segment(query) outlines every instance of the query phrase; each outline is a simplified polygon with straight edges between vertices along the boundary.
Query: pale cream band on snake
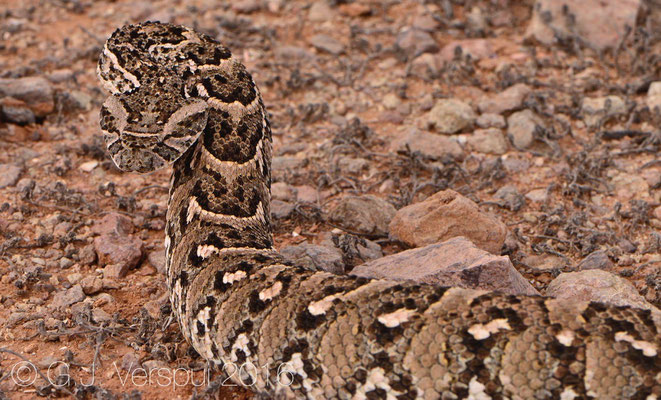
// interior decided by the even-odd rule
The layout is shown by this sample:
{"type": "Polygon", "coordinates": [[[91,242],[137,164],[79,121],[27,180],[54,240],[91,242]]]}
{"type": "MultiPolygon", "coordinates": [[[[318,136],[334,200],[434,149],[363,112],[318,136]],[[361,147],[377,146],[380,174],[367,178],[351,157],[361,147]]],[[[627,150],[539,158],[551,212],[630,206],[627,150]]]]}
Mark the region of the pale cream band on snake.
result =
{"type": "Polygon", "coordinates": [[[267,397],[325,399],[661,399],[661,319],[647,310],[580,302],[568,304],[550,298],[517,296],[462,289],[341,276],[307,269],[287,262],[274,250],[270,217],[271,132],[264,105],[252,77],[221,43],[183,26],[150,22],[122,27],[110,36],[99,59],[98,74],[105,88],[111,93],[100,110],[101,126],[112,159],[121,170],[146,172],[174,163],[170,189],[165,240],[167,278],[173,310],[184,336],[202,357],[225,368],[231,379],[267,397]]]}

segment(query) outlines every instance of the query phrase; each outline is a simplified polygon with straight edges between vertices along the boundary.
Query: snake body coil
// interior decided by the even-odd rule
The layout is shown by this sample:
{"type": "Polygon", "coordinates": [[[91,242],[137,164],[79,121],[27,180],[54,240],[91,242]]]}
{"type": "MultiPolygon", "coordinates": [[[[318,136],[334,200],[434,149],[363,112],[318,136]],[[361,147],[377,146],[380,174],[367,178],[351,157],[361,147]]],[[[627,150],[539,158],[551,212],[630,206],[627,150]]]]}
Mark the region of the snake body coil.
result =
{"type": "Polygon", "coordinates": [[[357,278],[309,270],[287,263],[273,248],[270,214],[271,131],[259,91],[243,65],[221,44],[186,27],[152,22],[120,27],[107,41],[97,67],[100,79],[111,94],[101,108],[101,124],[111,157],[122,170],[145,172],[173,163],[165,242],[167,277],[171,300],[183,334],[203,357],[224,366],[231,379],[262,394],[287,398],[335,399],[661,399],[661,320],[649,311],[591,303],[566,304],[548,298],[516,296],[461,289],[357,278]]]}

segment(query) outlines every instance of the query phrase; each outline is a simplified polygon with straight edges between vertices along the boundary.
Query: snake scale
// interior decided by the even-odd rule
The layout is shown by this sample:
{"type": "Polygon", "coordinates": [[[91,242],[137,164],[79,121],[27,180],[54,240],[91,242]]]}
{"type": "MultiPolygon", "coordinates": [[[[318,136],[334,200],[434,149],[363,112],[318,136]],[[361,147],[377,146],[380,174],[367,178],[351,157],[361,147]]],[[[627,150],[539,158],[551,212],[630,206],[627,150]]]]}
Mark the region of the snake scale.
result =
{"type": "Polygon", "coordinates": [[[548,298],[517,296],[438,286],[365,279],[310,270],[286,261],[273,247],[270,211],[271,132],[265,108],[251,75],[226,47],[208,36],[178,25],[149,22],[118,28],[106,42],[98,64],[98,75],[110,94],[100,110],[100,123],[111,158],[121,170],[147,172],[173,163],[165,237],[167,279],[171,302],[184,336],[204,358],[222,367],[232,380],[270,398],[351,399],[660,399],[661,391],[661,318],[647,310],[577,302],[569,304],[548,298]]]}

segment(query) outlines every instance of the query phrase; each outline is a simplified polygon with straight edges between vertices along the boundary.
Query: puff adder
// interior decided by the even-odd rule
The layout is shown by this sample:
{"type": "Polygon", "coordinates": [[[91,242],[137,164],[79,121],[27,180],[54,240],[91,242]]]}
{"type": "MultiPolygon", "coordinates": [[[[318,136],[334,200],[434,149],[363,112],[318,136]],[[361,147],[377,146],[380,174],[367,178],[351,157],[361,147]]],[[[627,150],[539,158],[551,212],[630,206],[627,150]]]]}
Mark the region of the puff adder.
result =
{"type": "Polygon", "coordinates": [[[259,91],[248,71],[225,47],[208,36],[182,26],[149,22],[121,27],[106,42],[98,64],[98,76],[110,94],[100,110],[100,123],[111,158],[121,170],[145,172],[173,163],[166,227],[166,271],[172,305],[184,336],[204,358],[223,367],[233,381],[268,397],[325,399],[661,399],[661,318],[647,310],[590,303],[565,304],[549,298],[516,296],[455,288],[365,279],[308,270],[285,261],[273,247],[270,211],[271,130],[259,91]]]}

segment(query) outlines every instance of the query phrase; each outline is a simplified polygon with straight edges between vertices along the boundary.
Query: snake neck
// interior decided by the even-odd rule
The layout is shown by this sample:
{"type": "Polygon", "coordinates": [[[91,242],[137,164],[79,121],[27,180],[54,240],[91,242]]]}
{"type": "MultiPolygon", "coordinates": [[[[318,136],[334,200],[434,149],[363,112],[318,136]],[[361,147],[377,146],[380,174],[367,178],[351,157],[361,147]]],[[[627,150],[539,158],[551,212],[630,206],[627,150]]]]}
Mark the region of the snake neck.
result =
{"type": "MultiPolygon", "coordinates": [[[[273,248],[270,211],[270,197],[271,131],[261,99],[255,98],[253,106],[224,110],[211,104],[206,127],[196,143],[174,164],[169,199],[165,240],[167,280],[171,291],[171,300],[186,337],[197,337],[202,329],[195,326],[200,314],[199,294],[208,290],[204,285],[211,285],[219,288],[249,276],[258,268],[281,262],[280,256],[273,248]]],[[[215,358],[211,355],[202,354],[207,358],[215,358]]]]}

